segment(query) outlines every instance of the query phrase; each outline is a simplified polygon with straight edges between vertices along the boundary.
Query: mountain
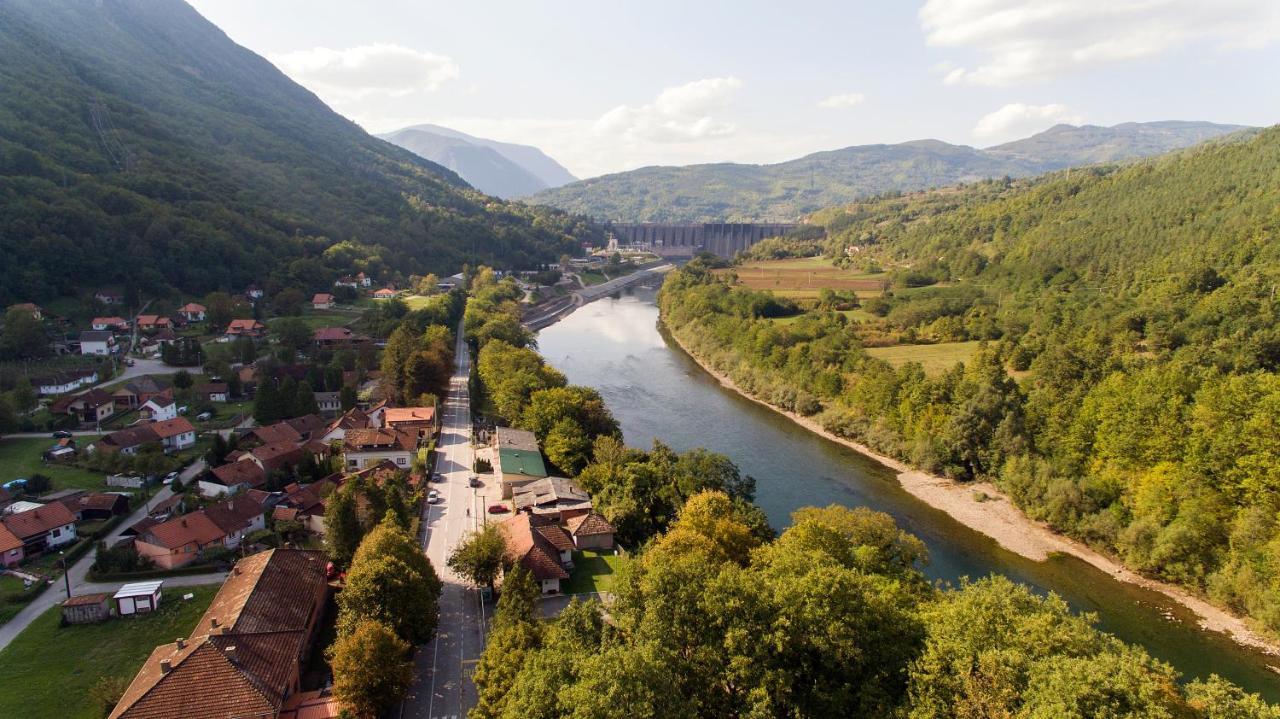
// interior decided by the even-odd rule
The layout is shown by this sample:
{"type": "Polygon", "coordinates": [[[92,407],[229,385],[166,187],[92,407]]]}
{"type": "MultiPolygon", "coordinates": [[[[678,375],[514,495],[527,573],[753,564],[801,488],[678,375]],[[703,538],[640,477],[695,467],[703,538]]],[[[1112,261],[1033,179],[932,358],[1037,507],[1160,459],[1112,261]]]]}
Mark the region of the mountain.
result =
{"type": "Polygon", "coordinates": [[[430,124],[421,124],[378,136],[379,137],[450,169],[481,191],[503,198],[520,198],[545,189],[561,186],[577,180],[569,171],[536,147],[477,138],[458,131],[430,124]]]}
{"type": "Polygon", "coordinates": [[[644,222],[763,221],[793,221],[815,210],[885,193],[913,191],[1000,176],[1023,177],[1074,166],[1157,154],[1243,129],[1239,126],[1192,122],[1163,122],[1155,123],[1128,123],[1110,128],[1059,126],[1030,138],[984,150],[932,140],[857,146],[817,153],[771,166],[727,163],[672,167],[650,167],[590,179],[536,194],[528,200],[605,220],[644,222]]]}
{"type": "Polygon", "coordinates": [[[0,274],[0,301],[40,301],[105,284],[130,285],[146,292],[236,290],[255,282],[272,291],[289,286],[305,289],[327,285],[335,275],[361,269],[382,277],[396,273],[455,272],[467,261],[528,268],[576,248],[574,236],[595,233],[590,225],[555,211],[500,202],[475,191],[451,171],[365,133],[257,55],[239,46],[181,0],[6,0],[0,4],[0,254],[24,260],[0,274]]]}

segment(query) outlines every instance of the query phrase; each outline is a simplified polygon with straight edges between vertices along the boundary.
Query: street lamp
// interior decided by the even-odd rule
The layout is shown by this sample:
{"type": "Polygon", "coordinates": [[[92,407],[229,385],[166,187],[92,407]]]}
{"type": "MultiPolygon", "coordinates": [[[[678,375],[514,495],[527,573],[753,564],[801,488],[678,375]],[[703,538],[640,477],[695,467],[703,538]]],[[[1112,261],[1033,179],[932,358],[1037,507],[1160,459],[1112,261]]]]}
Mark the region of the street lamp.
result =
{"type": "Polygon", "coordinates": [[[71,591],[69,581],[69,567],[68,567],[65,555],[65,551],[59,549],[59,556],[64,572],[64,581],[67,598],[71,599],[71,591]]]}

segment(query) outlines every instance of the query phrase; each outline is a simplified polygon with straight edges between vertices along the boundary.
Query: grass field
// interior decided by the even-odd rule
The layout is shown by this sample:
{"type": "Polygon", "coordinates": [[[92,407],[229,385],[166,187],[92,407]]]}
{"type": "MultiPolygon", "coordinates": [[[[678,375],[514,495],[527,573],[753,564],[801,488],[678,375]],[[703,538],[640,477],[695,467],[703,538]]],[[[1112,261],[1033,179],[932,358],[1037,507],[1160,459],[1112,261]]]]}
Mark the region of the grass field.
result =
{"type": "Polygon", "coordinates": [[[435,295],[410,295],[401,298],[411,311],[419,309],[435,301],[439,294],[435,295]]]}
{"type": "Polygon", "coordinates": [[[0,685],[0,716],[30,719],[98,719],[104,715],[90,698],[89,691],[103,676],[131,679],[156,646],[189,635],[216,592],[217,585],[167,590],[159,611],[134,618],[114,619],[101,624],[60,626],[60,608],[55,607],[42,614],[0,654],[0,675],[6,678],[0,685]],[[182,601],[181,596],[189,592],[196,596],[190,601],[182,601]]]}
{"type": "Polygon", "coordinates": [[[830,261],[820,257],[749,262],[729,270],[719,272],[736,272],[741,285],[758,290],[767,290],[798,299],[815,298],[820,289],[851,290],[877,295],[883,291],[888,278],[883,274],[870,274],[857,270],[846,270],[835,267],[830,261]]]}
{"type": "MultiPolygon", "coordinates": [[[[359,316],[357,312],[319,311],[305,310],[299,317],[308,328],[312,330],[323,327],[339,327],[344,326],[359,316]]],[[[269,331],[275,331],[277,324],[285,317],[277,317],[266,321],[269,331]]]]}
{"type": "Polygon", "coordinates": [[[562,588],[563,594],[579,594],[597,592],[608,592],[612,590],[615,572],[621,559],[611,551],[585,550],[573,553],[574,568],[568,581],[562,588]]]}
{"type": "MultiPolygon", "coordinates": [[[[14,479],[28,477],[38,472],[51,478],[53,490],[71,489],[101,490],[104,486],[104,475],[79,468],[57,464],[44,464],[41,458],[42,453],[55,443],[52,438],[0,438],[0,484],[14,479]]],[[[76,437],[77,446],[82,449],[98,437],[76,437]]]]}
{"type": "Polygon", "coordinates": [[[899,345],[886,347],[866,348],[867,354],[886,361],[896,367],[912,362],[920,363],[927,374],[939,374],[953,367],[956,363],[965,362],[975,353],[980,343],[979,341],[966,341],[934,344],[930,345],[899,345]]]}
{"type": "MultiPolygon", "coordinates": [[[[854,309],[850,310],[841,310],[836,312],[853,321],[868,321],[877,319],[875,316],[862,309],[854,309]]],[[[778,325],[785,325],[793,323],[806,315],[802,313],[790,316],[777,318],[771,320],[778,325]]]]}

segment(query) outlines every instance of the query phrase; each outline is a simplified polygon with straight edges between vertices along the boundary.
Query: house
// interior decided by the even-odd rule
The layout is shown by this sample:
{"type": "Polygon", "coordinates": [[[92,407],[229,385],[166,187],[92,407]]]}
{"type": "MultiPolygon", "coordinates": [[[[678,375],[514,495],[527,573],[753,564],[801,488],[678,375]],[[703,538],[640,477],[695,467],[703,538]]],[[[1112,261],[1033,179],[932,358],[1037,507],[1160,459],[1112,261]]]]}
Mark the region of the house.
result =
{"type": "Polygon", "coordinates": [[[350,329],[343,327],[324,327],[316,329],[313,333],[313,343],[317,349],[321,349],[352,346],[371,342],[368,337],[354,333],[350,329]]]}
{"type": "Polygon", "coordinates": [[[266,483],[267,476],[260,465],[251,461],[233,461],[212,469],[198,481],[198,490],[203,497],[216,497],[233,493],[242,488],[259,487],[266,483]]]}
{"type": "Polygon", "coordinates": [[[577,549],[610,550],[614,548],[614,538],[615,530],[609,522],[600,514],[593,512],[574,516],[566,520],[564,524],[565,528],[577,549]]]}
{"type": "Polygon", "coordinates": [[[32,386],[40,396],[50,396],[68,393],[87,385],[96,384],[99,379],[98,371],[94,369],[82,369],[59,372],[31,379],[32,386]]]}
{"type": "Polygon", "coordinates": [[[136,319],[136,326],[138,330],[145,332],[153,332],[165,329],[173,329],[173,320],[167,316],[157,315],[138,315],[136,319]]]}
{"type": "Polygon", "coordinates": [[[227,402],[229,398],[229,387],[227,383],[217,382],[198,385],[195,389],[195,394],[199,399],[209,402],[227,402]]]}
{"type": "Polygon", "coordinates": [[[137,425],[113,432],[105,436],[92,445],[92,450],[110,454],[118,452],[127,455],[134,455],[145,445],[153,443],[160,443],[161,439],[154,429],[158,423],[153,423],[137,425]]]}
{"type": "Polygon", "coordinates": [[[66,489],[50,492],[39,496],[37,500],[40,504],[45,505],[55,503],[59,503],[66,507],[75,515],[77,520],[83,519],[79,514],[79,500],[88,494],[87,490],[81,489],[66,489]]]}
{"type": "Polygon", "coordinates": [[[157,647],[139,670],[110,715],[110,719],[175,719],[198,716],[204,719],[278,719],[287,708],[300,718],[299,697],[322,714],[304,714],[309,717],[333,716],[317,703],[319,694],[301,691],[301,668],[317,640],[319,625],[328,597],[325,557],[320,552],[290,549],[272,549],[239,560],[189,637],[157,647]]]}
{"type": "Polygon", "coordinates": [[[95,593],[70,597],[62,603],[61,610],[62,620],[67,624],[85,624],[98,623],[108,620],[111,615],[111,595],[106,593],[95,593]]]}
{"type": "Polygon", "coordinates": [[[158,609],[162,598],[162,590],[163,580],[153,580],[142,582],[125,584],[113,595],[112,599],[118,616],[126,616],[137,614],[149,613],[158,609]]]}
{"type": "Polygon", "coordinates": [[[344,464],[347,468],[358,470],[389,460],[399,468],[408,469],[417,450],[418,438],[414,433],[399,430],[385,429],[354,429],[346,431],[343,443],[344,464]]]}
{"type": "Polygon", "coordinates": [[[7,568],[19,565],[25,557],[23,540],[12,533],[4,524],[0,522],[0,567],[7,568]]]}
{"type": "Polygon", "coordinates": [[[96,317],[91,320],[91,328],[96,331],[109,331],[118,332],[127,330],[129,326],[128,321],[118,316],[112,316],[108,317],[96,317]]]}
{"type": "Polygon", "coordinates": [[[401,430],[415,433],[421,439],[431,438],[439,430],[439,421],[435,407],[413,407],[395,408],[387,407],[383,414],[383,426],[388,429],[401,430]]]}
{"type": "Polygon", "coordinates": [[[253,339],[264,337],[266,330],[266,326],[260,322],[252,319],[233,319],[228,325],[225,332],[225,336],[230,339],[234,339],[240,337],[247,337],[253,339]]]}
{"type": "Polygon", "coordinates": [[[389,300],[395,298],[397,293],[394,289],[388,288],[382,288],[372,292],[372,298],[376,300],[389,300]]]}
{"type": "Polygon", "coordinates": [[[155,422],[173,419],[177,417],[177,406],[175,401],[157,396],[148,400],[138,408],[139,417],[144,420],[157,421],[155,422]]]}
{"type": "Polygon", "coordinates": [[[133,541],[138,554],[163,569],[172,569],[183,566],[197,560],[206,548],[224,546],[225,532],[212,521],[204,511],[196,511],[160,523],[148,528],[133,541]]]}
{"type": "Polygon", "coordinates": [[[358,272],[355,278],[360,287],[368,288],[372,286],[373,279],[364,272],[358,272]]]}
{"type": "Polygon", "coordinates": [[[185,305],[178,310],[178,314],[182,316],[182,318],[188,322],[197,322],[206,320],[207,308],[200,304],[192,302],[185,305]]]}
{"type": "Polygon", "coordinates": [[[104,289],[95,293],[94,299],[105,305],[116,305],[123,304],[123,296],[117,291],[104,289]]]}
{"type": "Polygon", "coordinates": [[[6,309],[10,311],[19,310],[30,314],[33,319],[39,321],[43,319],[41,308],[37,305],[33,303],[20,303],[11,305],[6,309]]]}
{"type": "Polygon", "coordinates": [[[335,417],[341,410],[341,401],[339,392],[314,392],[313,394],[318,408],[322,416],[327,417],[335,417]]]}
{"type": "Polygon", "coordinates": [[[117,406],[122,409],[136,407],[159,395],[172,401],[173,390],[150,375],[145,375],[128,382],[113,392],[112,396],[117,406]]]}
{"type": "Polygon", "coordinates": [[[166,452],[179,451],[189,448],[196,443],[196,430],[189,420],[184,417],[177,418],[155,422],[149,425],[159,439],[166,452]]]}
{"type": "Polygon", "coordinates": [[[9,532],[23,542],[23,553],[28,557],[76,541],[76,516],[65,506],[57,502],[4,516],[0,521],[9,532]]]}
{"type": "Polygon", "coordinates": [[[332,308],[335,303],[335,298],[332,294],[326,293],[317,293],[312,298],[313,309],[324,310],[332,308]]]}
{"type": "Polygon", "coordinates": [[[83,422],[88,423],[97,423],[113,415],[115,411],[115,406],[112,396],[100,389],[92,389],[86,393],[70,398],[65,405],[65,413],[75,416],[83,422]]]}
{"type": "Polygon", "coordinates": [[[82,521],[105,520],[129,513],[129,496],[122,493],[94,493],[82,496],[77,499],[73,510],[77,511],[82,521]]]}
{"type": "Polygon", "coordinates": [[[325,498],[339,487],[338,476],[332,476],[304,486],[295,483],[286,487],[284,496],[275,507],[273,511],[273,520],[298,520],[308,532],[322,537],[325,533],[324,520],[325,498]]]}
{"type": "Polygon", "coordinates": [[[464,273],[458,273],[442,279],[437,284],[438,288],[444,291],[450,291],[461,286],[465,281],[464,273]]]}
{"type": "Polygon", "coordinates": [[[571,557],[573,546],[572,541],[564,530],[555,524],[538,524],[533,514],[519,513],[498,525],[506,541],[506,561],[511,564],[520,564],[539,582],[543,594],[555,594],[560,592],[560,582],[570,577],[564,566],[571,557]]]}
{"type": "Polygon", "coordinates": [[[80,353],[84,355],[109,356],[117,349],[114,332],[103,330],[87,330],[80,333],[80,353]]]}
{"type": "Polygon", "coordinates": [[[583,490],[571,480],[557,477],[549,477],[531,482],[514,491],[513,502],[517,511],[523,511],[549,517],[561,521],[589,513],[592,508],[590,495],[583,490]]]}
{"type": "Polygon", "coordinates": [[[223,545],[232,549],[240,546],[246,536],[265,528],[265,517],[263,504],[246,494],[242,494],[208,505],[202,510],[208,517],[224,534],[223,545]]]}
{"type": "Polygon", "coordinates": [[[354,407],[341,415],[328,425],[318,437],[322,442],[343,441],[348,430],[372,428],[368,415],[358,407],[354,407]]]}
{"type": "Polygon", "coordinates": [[[535,435],[531,432],[498,426],[495,432],[495,443],[497,451],[497,460],[494,464],[495,476],[501,486],[503,498],[511,498],[515,490],[535,481],[548,476],[535,435]]]}
{"type": "Polygon", "coordinates": [[[255,301],[262,299],[264,296],[264,291],[256,285],[249,285],[245,291],[245,296],[251,301],[255,301]]]}
{"type": "Polygon", "coordinates": [[[347,287],[353,289],[359,288],[359,284],[355,277],[349,275],[341,277],[334,282],[334,287],[347,287]]]}

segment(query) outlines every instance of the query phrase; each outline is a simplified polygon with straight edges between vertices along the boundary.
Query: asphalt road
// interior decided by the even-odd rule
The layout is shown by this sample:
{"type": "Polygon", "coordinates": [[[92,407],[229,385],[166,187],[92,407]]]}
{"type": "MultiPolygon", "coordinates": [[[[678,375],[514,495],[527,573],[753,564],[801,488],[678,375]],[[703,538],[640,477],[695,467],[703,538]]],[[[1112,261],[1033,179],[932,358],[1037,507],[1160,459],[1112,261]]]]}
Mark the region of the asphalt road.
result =
{"type": "Polygon", "coordinates": [[[470,678],[483,647],[484,629],[483,611],[478,592],[450,572],[445,564],[448,554],[465,535],[476,527],[484,509],[474,490],[468,486],[473,460],[468,380],[470,369],[469,354],[460,323],[458,330],[457,363],[443,407],[442,427],[437,449],[440,454],[435,470],[444,476],[444,482],[431,484],[441,495],[440,503],[425,505],[422,517],[424,551],[444,583],[440,604],[439,628],[436,638],[419,649],[415,657],[416,671],[415,683],[401,706],[400,716],[427,719],[461,719],[476,704],[476,690],[470,678]]]}

